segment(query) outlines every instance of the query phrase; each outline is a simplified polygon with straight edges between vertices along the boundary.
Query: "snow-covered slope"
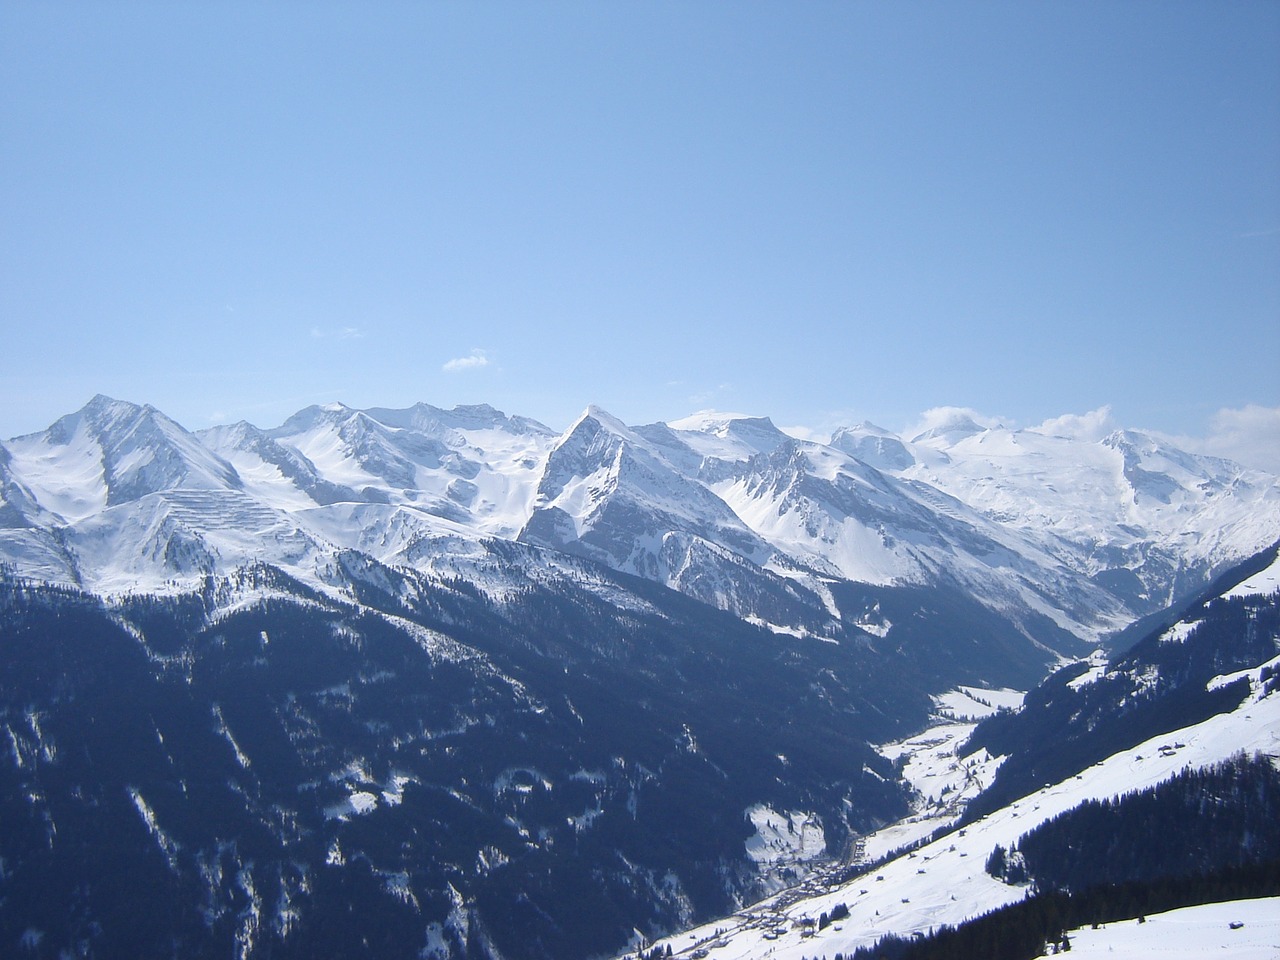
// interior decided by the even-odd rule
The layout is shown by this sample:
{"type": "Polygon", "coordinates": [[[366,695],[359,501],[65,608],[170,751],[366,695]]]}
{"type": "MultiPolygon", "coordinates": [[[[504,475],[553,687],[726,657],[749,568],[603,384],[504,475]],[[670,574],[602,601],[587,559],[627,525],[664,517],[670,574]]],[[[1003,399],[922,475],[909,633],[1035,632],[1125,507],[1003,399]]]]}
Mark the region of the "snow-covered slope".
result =
{"type": "Polygon", "coordinates": [[[1125,922],[1077,929],[1069,932],[1072,957],[1081,958],[1106,958],[1110,960],[1144,960],[1156,956],[1164,960],[1202,960],[1208,956],[1233,960],[1271,960],[1280,955],[1280,898],[1272,897],[1186,907],[1125,922]]]}
{"type": "Polygon", "coordinates": [[[766,560],[772,551],[750,531],[721,499],[671,466],[657,448],[603,410],[591,407],[550,450],[531,514],[520,535],[522,540],[581,552],[616,569],[664,581],[671,579],[683,565],[690,545],[698,540],[718,545],[757,565],[766,560]]]}
{"type": "Polygon", "coordinates": [[[867,425],[838,431],[831,443],[855,454],[861,452],[898,477],[923,483],[955,497],[1004,527],[1018,531],[1067,568],[1094,579],[1140,613],[1163,607],[1227,565],[1225,556],[1239,560],[1274,542],[1280,509],[1280,483],[1273,477],[1225,460],[1188,454],[1146,433],[1121,429],[1097,441],[1058,435],[1047,429],[982,428],[966,417],[960,416],[908,441],[867,425]]]}
{"type": "Polygon", "coordinates": [[[244,483],[234,467],[169,418],[150,406],[139,406],[98,396],[79,412],[63,417],[46,431],[14,439],[7,444],[10,478],[27,499],[8,497],[10,505],[24,507],[25,530],[5,539],[8,556],[20,572],[50,580],[90,584],[103,591],[149,587],[166,578],[200,576],[222,566],[228,570],[252,557],[262,538],[293,527],[244,491],[244,483]],[[218,540],[255,545],[223,555],[218,540]]]}
{"type": "Polygon", "coordinates": [[[934,583],[944,578],[1010,616],[1041,616],[1080,636],[1123,625],[1129,618],[1121,605],[1099,585],[1064,567],[1032,540],[927,485],[895,479],[832,447],[788,439],[769,453],[756,455],[732,471],[718,470],[722,477],[710,487],[781,554],[822,576],[873,584],[934,583]]]}
{"type": "Polygon", "coordinates": [[[243,484],[232,466],[200,443],[198,439],[156,409],[117,401],[98,395],[79,412],[61,418],[46,431],[10,441],[11,467],[44,508],[72,523],[101,512],[108,507],[135,501],[149,494],[175,489],[239,490],[243,484]]]}
{"type": "Polygon", "coordinates": [[[555,435],[534,422],[478,407],[445,412],[423,405],[403,411],[357,411],[338,405],[308,408],[274,430],[265,431],[243,422],[192,434],[152,408],[96,397],[81,411],[63,418],[46,431],[12,440],[1,449],[0,552],[20,572],[40,579],[83,585],[101,592],[179,590],[208,573],[230,571],[248,562],[269,562],[319,587],[327,584],[334,557],[341,549],[356,548],[382,560],[403,562],[427,538],[450,534],[514,536],[524,522],[536,483],[538,463],[555,435]]]}
{"type": "Polygon", "coordinates": [[[268,435],[312,465],[320,477],[357,495],[342,498],[401,505],[457,522],[480,533],[513,537],[526,518],[537,476],[537,468],[555,436],[551,430],[527,418],[509,417],[487,406],[458,407],[449,412],[423,404],[404,410],[372,409],[364,412],[335,404],[305,409],[268,435]]]}

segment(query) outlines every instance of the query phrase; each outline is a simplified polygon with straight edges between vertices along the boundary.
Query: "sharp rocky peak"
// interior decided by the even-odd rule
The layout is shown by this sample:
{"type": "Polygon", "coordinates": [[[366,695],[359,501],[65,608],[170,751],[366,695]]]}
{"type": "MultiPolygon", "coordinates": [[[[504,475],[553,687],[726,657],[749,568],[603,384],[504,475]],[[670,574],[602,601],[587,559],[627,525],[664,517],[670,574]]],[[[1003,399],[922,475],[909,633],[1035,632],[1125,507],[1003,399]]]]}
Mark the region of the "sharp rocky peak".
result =
{"type": "Polygon", "coordinates": [[[335,402],[322,405],[316,404],[305,407],[288,418],[279,426],[267,432],[273,437],[286,436],[307,431],[322,423],[338,423],[348,418],[355,410],[340,403],[335,402]]]}
{"type": "Polygon", "coordinates": [[[569,429],[566,433],[572,433],[584,426],[589,430],[603,429],[607,431],[629,439],[636,439],[634,431],[620,420],[596,404],[590,404],[569,429]]]}
{"type": "Polygon", "coordinates": [[[206,447],[200,439],[153,406],[118,400],[99,394],[76,413],[61,418],[43,433],[22,439],[33,440],[52,449],[74,447],[81,436],[96,451],[93,456],[100,459],[107,504],[113,505],[138,499],[150,493],[186,487],[204,489],[242,489],[242,481],[232,465],[206,447]]]}
{"type": "Polygon", "coordinates": [[[59,418],[43,434],[50,442],[56,444],[66,444],[78,429],[84,428],[98,438],[114,434],[118,435],[131,429],[135,429],[146,421],[158,418],[163,422],[185,433],[185,430],[149,404],[142,405],[114,399],[103,394],[97,394],[76,412],[59,418]]]}

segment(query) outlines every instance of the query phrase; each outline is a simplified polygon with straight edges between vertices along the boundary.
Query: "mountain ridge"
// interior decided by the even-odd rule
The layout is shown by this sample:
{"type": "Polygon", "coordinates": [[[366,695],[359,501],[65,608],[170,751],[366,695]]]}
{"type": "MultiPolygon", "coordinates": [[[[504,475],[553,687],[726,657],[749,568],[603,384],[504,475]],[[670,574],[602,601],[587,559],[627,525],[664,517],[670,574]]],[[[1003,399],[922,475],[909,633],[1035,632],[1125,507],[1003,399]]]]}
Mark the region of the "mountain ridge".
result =
{"type": "Polygon", "coordinates": [[[324,559],[347,547],[369,551],[382,562],[414,564],[421,544],[442,536],[518,538],[581,553],[615,568],[689,590],[709,603],[772,622],[731,587],[743,574],[782,590],[779,577],[820,598],[831,581],[913,586],[947,577],[1017,623],[1037,642],[1038,621],[1096,640],[1204,585],[1214,574],[1280,537],[1280,481],[1225,461],[1188,454],[1137,431],[1117,431],[1096,442],[978,424],[968,415],[908,440],[867,423],[837,430],[828,444],[789,438],[766,417],[701,414],[664,424],[629,427],[593,404],[564,433],[480,403],[446,410],[422,403],[402,410],[312,405],[270,430],[243,423],[189,432],[158,410],[99,395],[46,430],[0,443],[0,559],[24,573],[58,582],[144,590],[260,559],[280,564],[303,579],[322,585],[324,559]],[[108,554],[141,556],[126,570],[111,568],[108,554]],[[222,533],[207,537],[196,507],[204,496],[206,525],[222,533]],[[255,518],[237,542],[236,517],[255,518]],[[165,536],[184,541],[166,553],[165,536]]]}

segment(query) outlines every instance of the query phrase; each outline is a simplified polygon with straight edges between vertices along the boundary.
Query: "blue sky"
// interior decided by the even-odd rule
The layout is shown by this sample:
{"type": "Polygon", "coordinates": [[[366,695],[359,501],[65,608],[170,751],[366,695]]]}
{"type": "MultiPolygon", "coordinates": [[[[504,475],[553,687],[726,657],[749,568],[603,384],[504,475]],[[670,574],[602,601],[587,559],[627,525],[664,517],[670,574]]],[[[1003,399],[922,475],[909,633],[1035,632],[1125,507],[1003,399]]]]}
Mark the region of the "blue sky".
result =
{"type": "Polygon", "coordinates": [[[0,2],[0,437],[37,430],[99,393],[156,405],[192,429],[243,418],[266,428],[309,403],[396,406],[485,402],[563,428],[590,402],[632,423],[676,418],[702,408],[742,411],[819,431],[864,418],[901,430],[933,407],[960,405],[1022,425],[1108,407],[1113,421],[1196,438],[1233,428],[1280,446],[1280,8],[1275,2],[941,3],[32,3],[0,2]]]}

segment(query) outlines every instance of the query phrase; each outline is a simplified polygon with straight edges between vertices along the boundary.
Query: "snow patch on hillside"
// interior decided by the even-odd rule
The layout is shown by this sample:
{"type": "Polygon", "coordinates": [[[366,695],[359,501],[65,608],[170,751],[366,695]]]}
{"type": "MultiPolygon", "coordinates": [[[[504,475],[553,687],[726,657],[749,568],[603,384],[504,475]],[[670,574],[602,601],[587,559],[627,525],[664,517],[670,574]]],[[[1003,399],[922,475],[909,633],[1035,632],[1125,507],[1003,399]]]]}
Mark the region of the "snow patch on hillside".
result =
{"type": "Polygon", "coordinates": [[[378,800],[375,794],[365,791],[356,791],[351,793],[340,802],[325,807],[324,812],[326,819],[346,820],[353,816],[365,815],[376,809],[378,805],[378,800]]]}
{"type": "Polygon", "coordinates": [[[1001,710],[1016,710],[1022,707],[1025,692],[1007,689],[990,689],[968,686],[959,686],[953,691],[933,698],[935,705],[941,714],[960,721],[979,720],[992,715],[1001,710]]]}
{"type": "Polygon", "coordinates": [[[1188,621],[1184,620],[1172,626],[1160,637],[1158,642],[1162,644],[1183,644],[1199,624],[1195,621],[1188,621]]]}
{"type": "Polygon", "coordinates": [[[1247,579],[1224,595],[1229,598],[1246,596],[1258,594],[1269,595],[1280,591],[1280,555],[1269,567],[1247,579]]]}
{"type": "MultiPolygon", "coordinates": [[[[915,843],[958,819],[968,802],[990,784],[1004,758],[992,756],[984,749],[962,759],[957,756],[957,749],[967,741],[977,722],[977,718],[964,721],[942,720],[917,735],[877,747],[882,755],[900,765],[902,777],[917,794],[912,815],[862,838],[863,859],[875,860],[915,843]]],[[[982,694],[997,694],[1004,703],[1021,705],[1023,693],[1010,690],[988,691],[982,694]]],[[[966,696],[961,688],[934,700],[962,704],[966,696]]]]}
{"type": "Polygon", "coordinates": [[[812,860],[826,854],[826,840],[822,824],[815,814],[801,811],[778,812],[766,805],[758,804],[746,809],[745,815],[757,832],[745,842],[747,857],[759,864],[773,864],[812,860]]]}
{"type": "Polygon", "coordinates": [[[1105,676],[1108,668],[1108,660],[1104,651],[1098,649],[1088,659],[1088,669],[1081,675],[1068,682],[1068,687],[1072,689],[1078,689],[1091,684],[1105,676]]]}

